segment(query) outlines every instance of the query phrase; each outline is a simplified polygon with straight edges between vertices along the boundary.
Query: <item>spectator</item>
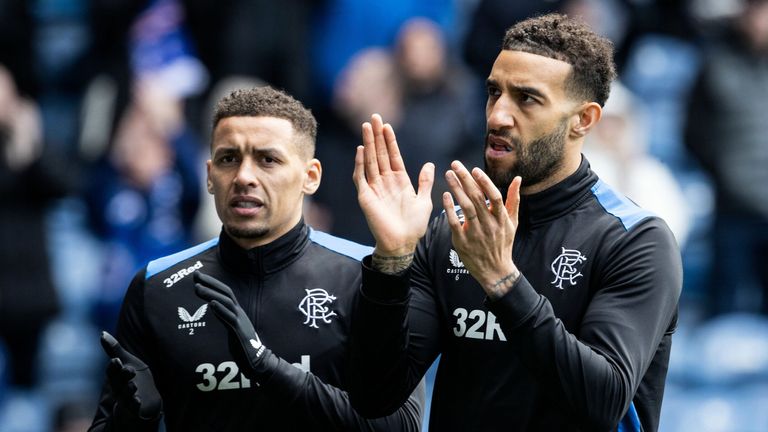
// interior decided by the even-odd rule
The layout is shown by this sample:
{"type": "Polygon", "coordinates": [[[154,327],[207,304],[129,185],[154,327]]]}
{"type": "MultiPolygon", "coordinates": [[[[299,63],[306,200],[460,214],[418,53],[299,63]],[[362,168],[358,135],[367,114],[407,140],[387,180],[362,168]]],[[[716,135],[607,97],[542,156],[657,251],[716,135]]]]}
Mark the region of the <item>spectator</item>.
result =
{"type": "Polygon", "coordinates": [[[714,181],[716,200],[713,233],[714,264],[709,278],[708,313],[714,315],[734,311],[768,312],[768,197],[768,122],[765,117],[768,110],[768,0],[745,0],[743,10],[730,20],[727,27],[706,49],[699,76],[691,94],[686,131],[686,144],[714,181]]]}
{"type": "Polygon", "coordinates": [[[91,223],[95,233],[104,241],[106,251],[103,256],[101,291],[95,310],[97,324],[106,329],[113,329],[121,301],[131,276],[142,263],[192,244],[192,224],[200,199],[199,173],[197,166],[201,144],[184,123],[181,102],[150,82],[138,84],[133,100],[126,109],[117,126],[114,142],[110,152],[93,169],[88,189],[86,193],[91,223]]]}
{"type": "Polygon", "coordinates": [[[43,140],[40,113],[36,104],[18,93],[13,76],[0,64],[0,245],[0,265],[4,269],[0,274],[0,337],[6,345],[9,355],[12,386],[29,389],[35,384],[35,364],[41,333],[50,319],[57,313],[59,304],[50,271],[45,223],[45,211],[50,201],[66,193],[65,176],[49,158],[43,140]]]}

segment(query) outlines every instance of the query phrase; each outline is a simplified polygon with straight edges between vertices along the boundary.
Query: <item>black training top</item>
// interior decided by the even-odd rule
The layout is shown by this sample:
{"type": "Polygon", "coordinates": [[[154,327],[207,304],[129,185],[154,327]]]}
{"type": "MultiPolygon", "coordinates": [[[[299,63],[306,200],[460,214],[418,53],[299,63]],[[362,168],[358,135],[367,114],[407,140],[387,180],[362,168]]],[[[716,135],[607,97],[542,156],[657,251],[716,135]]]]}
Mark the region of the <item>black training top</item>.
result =
{"type": "Polygon", "coordinates": [[[583,160],[577,172],[550,189],[522,198],[512,257],[523,276],[505,297],[491,303],[452,247],[451,232],[444,214],[435,219],[419,244],[412,268],[402,276],[389,276],[370,270],[368,258],[364,259],[363,285],[353,322],[352,401],[362,414],[379,415],[392,412],[414,387],[437,356],[441,354],[431,406],[430,425],[431,431],[536,431],[615,430],[621,421],[621,430],[656,431],[682,282],[681,257],[675,240],[663,220],[643,210],[601,181],[583,160]]]}
{"type": "MultiPolygon", "coordinates": [[[[169,432],[210,431],[273,431],[340,430],[419,431],[424,400],[423,387],[417,390],[408,402],[393,415],[383,419],[367,420],[353,410],[344,389],[348,388],[350,313],[361,282],[360,258],[370,252],[369,248],[313,230],[302,223],[271,244],[246,251],[235,244],[227,234],[177,254],[154,261],[136,275],[127,292],[120,315],[116,337],[126,349],[146,362],[150,368],[163,401],[166,427],[169,432]],[[230,339],[227,328],[195,293],[192,273],[197,270],[207,273],[230,286],[264,344],[282,360],[256,384],[242,374],[229,348],[230,339]]],[[[122,430],[112,419],[114,397],[106,384],[91,431],[122,430]]]]}

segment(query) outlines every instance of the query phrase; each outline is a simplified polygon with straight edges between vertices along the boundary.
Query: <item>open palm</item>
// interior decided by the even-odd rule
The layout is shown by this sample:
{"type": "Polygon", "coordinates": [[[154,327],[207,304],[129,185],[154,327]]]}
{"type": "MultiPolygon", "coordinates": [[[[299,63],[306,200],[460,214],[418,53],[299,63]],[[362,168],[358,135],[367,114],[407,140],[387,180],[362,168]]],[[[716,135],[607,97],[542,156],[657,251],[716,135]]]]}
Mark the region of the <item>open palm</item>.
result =
{"type": "Polygon", "coordinates": [[[357,148],[353,178],[358,192],[358,200],[376,242],[377,253],[385,255],[401,255],[413,252],[418,241],[425,233],[432,209],[431,190],[434,179],[434,165],[430,163],[424,165],[418,178],[418,191],[415,190],[407,173],[398,147],[393,129],[389,124],[384,124],[379,114],[374,114],[370,123],[364,123],[362,127],[363,146],[357,148]]]}

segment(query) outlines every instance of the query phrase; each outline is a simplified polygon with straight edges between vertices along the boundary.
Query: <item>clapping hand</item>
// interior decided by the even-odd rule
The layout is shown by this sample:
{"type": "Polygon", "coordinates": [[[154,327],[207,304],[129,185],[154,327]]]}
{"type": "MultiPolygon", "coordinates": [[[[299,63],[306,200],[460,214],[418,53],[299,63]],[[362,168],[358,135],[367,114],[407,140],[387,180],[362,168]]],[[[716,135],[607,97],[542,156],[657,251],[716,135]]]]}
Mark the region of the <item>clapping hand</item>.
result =
{"type": "Polygon", "coordinates": [[[471,173],[458,160],[451,163],[451,170],[446,172],[446,177],[451,193],[447,192],[443,193],[443,204],[452,233],[452,242],[459,256],[469,272],[479,282],[490,298],[498,298],[507,293],[520,274],[512,259],[512,250],[518,223],[521,177],[516,177],[509,186],[506,202],[502,199],[502,195],[485,172],[478,168],[474,168],[471,173]],[[455,210],[454,196],[462,211],[464,220],[460,220],[455,210]]]}
{"type": "Polygon", "coordinates": [[[237,350],[234,354],[239,365],[247,377],[259,380],[259,374],[266,368],[265,359],[273,354],[263,345],[250,320],[238,302],[231,288],[224,283],[209,275],[196,271],[193,276],[195,283],[195,292],[201,298],[209,302],[211,308],[219,319],[226,325],[237,342],[233,348],[237,350]],[[242,364],[243,357],[248,364],[242,364]]]}
{"type": "Polygon", "coordinates": [[[124,349],[112,335],[105,331],[101,337],[101,344],[104,350],[110,358],[106,372],[108,380],[117,400],[119,408],[123,411],[127,410],[131,415],[140,420],[158,420],[162,410],[162,399],[154,383],[152,374],[148,366],[140,359],[124,349]]]}
{"type": "Polygon", "coordinates": [[[358,146],[355,161],[353,179],[358,191],[358,200],[376,242],[374,257],[393,258],[412,255],[418,241],[425,233],[432,210],[431,191],[434,180],[434,166],[431,162],[424,165],[418,178],[418,191],[415,191],[404,165],[392,126],[384,123],[379,114],[374,114],[369,122],[362,124],[362,134],[363,146],[358,146]]]}

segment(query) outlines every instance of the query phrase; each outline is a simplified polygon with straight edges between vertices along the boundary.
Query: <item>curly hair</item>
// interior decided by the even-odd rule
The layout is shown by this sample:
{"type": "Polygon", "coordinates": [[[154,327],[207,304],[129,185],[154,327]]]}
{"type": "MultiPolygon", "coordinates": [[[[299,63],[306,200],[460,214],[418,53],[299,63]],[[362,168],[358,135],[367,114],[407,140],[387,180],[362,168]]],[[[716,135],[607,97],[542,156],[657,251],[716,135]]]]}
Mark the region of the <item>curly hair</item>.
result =
{"type": "Polygon", "coordinates": [[[616,76],[613,54],[613,44],[607,39],[598,35],[585,23],[561,14],[547,14],[522,21],[509,28],[506,32],[503,42],[503,49],[508,50],[522,51],[555,59],[569,63],[573,69],[566,82],[566,91],[574,98],[594,101],[603,106],[608,98],[612,81],[616,76]]]}
{"type": "Polygon", "coordinates": [[[306,137],[301,143],[297,143],[297,147],[307,153],[310,158],[314,155],[316,137],[317,133],[317,122],[311,111],[305,107],[297,100],[285,92],[269,86],[263,86],[246,89],[238,89],[231,92],[217,103],[212,120],[212,129],[213,131],[221,120],[228,117],[251,116],[255,117],[261,116],[281,118],[290,121],[295,132],[306,137]]]}

